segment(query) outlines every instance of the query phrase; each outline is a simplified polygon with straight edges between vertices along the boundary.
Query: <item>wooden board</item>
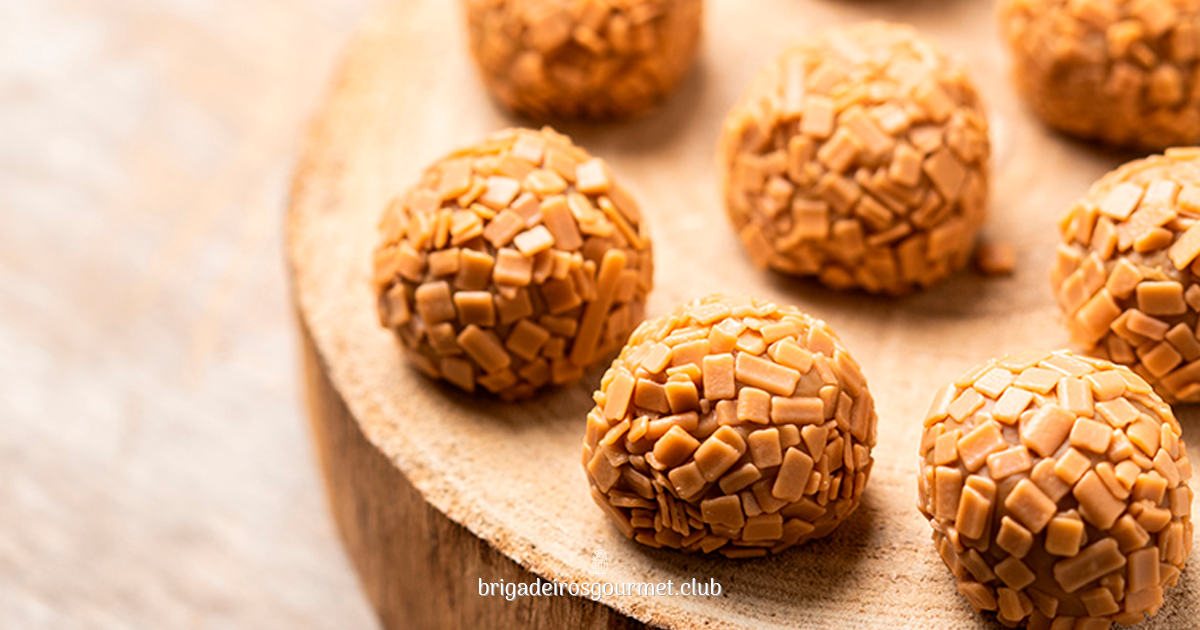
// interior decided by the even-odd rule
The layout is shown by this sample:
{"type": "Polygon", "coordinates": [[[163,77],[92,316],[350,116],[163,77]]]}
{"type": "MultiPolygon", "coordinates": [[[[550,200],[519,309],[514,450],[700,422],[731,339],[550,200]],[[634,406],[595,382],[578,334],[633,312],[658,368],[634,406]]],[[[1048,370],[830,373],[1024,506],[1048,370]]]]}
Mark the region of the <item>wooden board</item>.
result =
{"type": "MultiPolygon", "coordinates": [[[[620,124],[560,126],[591,152],[604,157],[641,202],[655,240],[657,274],[648,312],[657,316],[690,297],[715,292],[747,292],[798,305],[832,324],[862,365],[879,407],[879,437],[875,468],[861,508],[830,537],[778,556],[748,561],[732,561],[647,549],[623,538],[591,502],[579,461],[584,419],[600,369],[593,370],[583,382],[522,405],[468,397],[427,380],[405,365],[390,334],[378,327],[368,280],[376,223],[386,202],[412,183],[427,163],[500,127],[517,124],[489,103],[470,65],[457,7],[445,2],[408,0],[382,6],[352,46],[337,84],[313,128],[295,186],[289,225],[289,251],[302,324],[311,336],[311,383],[323,402],[314,409],[339,522],[368,589],[389,628],[413,619],[466,626],[471,617],[546,627],[583,618],[602,625],[630,620],[668,628],[991,628],[999,625],[973,614],[929,542],[929,527],[915,508],[917,456],[921,419],[936,388],[978,362],[1001,353],[1066,344],[1046,280],[1060,214],[1095,178],[1131,156],[1108,153],[1047,133],[1024,111],[1011,91],[989,1],[848,3],[790,0],[710,3],[702,59],[679,93],[648,116],[620,124]],[[825,25],[871,18],[910,21],[969,64],[989,107],[994,149],[992,210],[984,234],[1016,245],[1020,266],[1011,278],[986,279],[966,271],[925,293],[896,300],[835,292],[753,269],[729,228],[719,201],[713,157],[721,120],[754,70],[792,40],[825,25]],[[478,596],[477,579],[507,574],[510,561],[526,576],[576,582],[655,582],[716,579],[726,590],[720,599],[639,597],[605,599],[613,617],[599,619],[584,601],[566,617],[543,597],[508,603],[478,596]],[[437,618],[417,614],[422,584],[454,591],[441,600],[456,611],[437,618]],[[429,509],[428,530],[378,531],[380,523],[405,521],[392,512],[429,509]],[[455,531],[456,523],[486,544],[491,556],[461,545],[442,546],[434,532],[455,531]],[[403,483],[378,471],[362,445],[402,473],[403,483]],[[403,576],[379,561],[394,553],[398,564],[433,573],[403,576]],[[611,558],[611,569],[599,579],[590,569],[597,549],[611,558]],[[346,446],[345,431],[361,434],[356,447],[346,446]]],[[[1200,582],[1191,568],[1147,629],[1178,628],[1200,605],[1200,582]]],[[[1194,413],[1183,413],[1186,435],[1200,432],[1194,413]]]]}

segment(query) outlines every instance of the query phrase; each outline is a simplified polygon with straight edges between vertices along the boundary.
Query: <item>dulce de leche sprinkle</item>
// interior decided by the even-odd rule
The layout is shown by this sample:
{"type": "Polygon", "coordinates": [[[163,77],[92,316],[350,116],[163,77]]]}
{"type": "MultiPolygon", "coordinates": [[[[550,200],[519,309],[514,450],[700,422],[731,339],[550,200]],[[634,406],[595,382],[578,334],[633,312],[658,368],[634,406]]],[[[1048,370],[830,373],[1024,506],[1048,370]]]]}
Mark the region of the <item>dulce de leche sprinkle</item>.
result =
{"type": "Polygon", "coordinates": [[[1059,226],[1062,239],[1051,274],[1052,286],[1074,343],[1089,354],[1125,364],[1149,384],[1168,402],[1200,402],[1200,343],[1197,336],[1197,314],[1200,310],[1200,224],[1200,151],[1193,149],[1169,149],[1166,154],[1133,161],[1104,176],[1064,215],[1059,226]]]}
{"type": "Polygon", "coordinates": [[[932,284],[965,265],[986,212],[990,147],[986,121],[978,95],[966,72],[908,26],[875,22],[833,29],[786,50],[761,71],[726,118],[718,150],[726,207],[738,236],[755,264],[793,275],[812,276],[830,287],[899,295],[932,284]]]}
{"type": "Polygon", "coordinates": [[[641,324],[603,378],[587,421],[583,461],[595,501],[625,535],[646,545],[738,557],[763,556],[829,533],[856,508],[873,464],[871,453],[876,437],[876,414],[860,368],[826,324],[793,308],[743,296],[714,295],[687,303],[669,315],[641,324]]]}
{"type": "Polygon", "coordinates": [[[374,255],[374,284],[381,323],[395,332],[414,365],[431,377],[444,379],[469,392],[481,387],[505,399],[528,397],[545,385],[574,382],[586,368],[618,348],[642,318],[646,296],[652,286],[653,263],[649,236],[636,204],[617,182],[602,159],[592,157],[552,129],[518,129],[502,131],[473,146],[453,153],[428,168],[416,186],[392,200],[380,224],[382,239],[374,255]]]}
{"type": "MultiPolygon", "coordinates": [[[[537,118],[604,118],[630,116],[648,109],[675,89],[694,59],[701,29],[702,0],[509,0],[465,0],[470,48],[486,86],[497,101],[518,113],[537,118]]],[[[580,174],[580,189],[588,193],[595,173],[580,174]]]]}
{"type": "Polygon", "coordinates": [[[958,589],[976,611],[993,611],[1004,626],[1024,626],[1034,630],[1110,628],[1114,622],[1129,625],[1159,612],[1167,588],[1176,584],[1192,545],[1190,465],[1180,426],[1169,407],[1138,375],[1109,361],[1059,352],[1028,352],[987,361],[938,392],[925,421],[920,448],[919,508],[933,526],[935,547],[958,582],[958,589]]]}

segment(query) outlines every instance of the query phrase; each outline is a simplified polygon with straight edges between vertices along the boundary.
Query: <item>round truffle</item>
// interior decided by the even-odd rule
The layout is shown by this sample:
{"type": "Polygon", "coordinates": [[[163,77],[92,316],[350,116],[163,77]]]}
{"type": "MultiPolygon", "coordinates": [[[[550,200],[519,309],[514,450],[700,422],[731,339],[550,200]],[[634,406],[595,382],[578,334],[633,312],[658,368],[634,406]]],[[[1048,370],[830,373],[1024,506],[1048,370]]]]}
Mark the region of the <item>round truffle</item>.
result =
{"type": "Polygon", "coordinates": [[[374,283],[381,323],[396,333],[413,364],[431,377],[444,379],[465,390],[474,391],[477,385],[505,399],[526,398],[545,385],[575,381],[586,368],[617,349],[643,317],[645,299],[652,286],[651,242],[635,201],[616,182],[604,161],[591,156],[562,135],[548,129],[500,131],[477,145],[454,152],[428,168],[415,186],[389,204],[381,223],[382,240],[374,255],[374,283]]]}
{"type": "Polygon", "coordinates": [[[646,545],[738,557],[762,556],[828,534],[856,508],[873,464],[871,450],[877,437],[874,404],[860,368],[828,326],[798,310],[758,299],[715,295],[688,303],[667,316],[641,324],[603,378],[587,421],[583,461],[595,501],[626,536],[646,545]]]}
{"type": "Polygon", "coordinates": [[[814,277],[835,289],[860,288],[870,292],[900,294],[935,283],[966,263],[986,211],[989,146],[986,121],[978,96],[964,69],[950,60],[908,26],[877,23],[838,28],[786,50],[758,75],[725,120],[718,156],[727,211],[753,262],[789,274],[814,277]]]}
{"type": "Polygon", "coordinates": [[[1114,623],[1131,624],[1159,611],[1166,588],[1175,584],[1192,546],[1190,467],[1179,424],[1170,409],[1146,382],[1121,365],[1060,351],[1015,354],[983,363],[944,387],[936,396],[926,419],[920,449],[919,507],[932,526],[936,548],[958,582],[958,589],[976,611],[995,611],[1001,623],[1035,629],[1102,630],[1114,623]]]}
{"type": "Polygon", "coordinates": [[[676,88],[693,61],[701,30],[702,0],[574,0],[465,0],[471,49],[488,90],[503,105],[520,114],[536,118],[609,118],[631,116],[651,107],[676,88]]]}
{"type": "Polygon", "coordinates": [[[1200,224],[1200,149],[1170,149],[1162,156],[1154,156],[1128,163],[1098,180],[1083,199],[1073,205],[1060,224],[1062,240],[1051,275],[1052,285],[1074,343],[1089,354],[1127,365],[1156,388],[1157,393],[1169,402],[1200,402],[1200,343],[1197,338],[1200,303],[1200,224]]]}
{"type": "Polygon", "coordinates": [[[1013,57],[1013,72],[1018,88],[1035,113],[1051,126],[1075,136],[1121,145],[1155,149],[1200,142],[1200,86],[1197,82],[1200,5],[1172,0],[1001,0],[998,14],[1013,57]]]}

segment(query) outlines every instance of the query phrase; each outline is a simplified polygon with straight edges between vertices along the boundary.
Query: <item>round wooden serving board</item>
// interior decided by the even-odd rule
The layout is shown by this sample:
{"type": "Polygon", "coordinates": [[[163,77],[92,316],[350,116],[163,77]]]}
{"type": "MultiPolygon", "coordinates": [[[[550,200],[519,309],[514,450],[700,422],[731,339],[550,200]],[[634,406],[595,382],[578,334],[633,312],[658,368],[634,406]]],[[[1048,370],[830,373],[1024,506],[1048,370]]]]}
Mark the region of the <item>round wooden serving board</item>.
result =
{"type": "MultiPolygon", "coordinates": [[[[989,0],[924,0],[916,2],[782,0],[710,1],[701,58],[679,93],[648,115],[625,123],[558,126],[594,154],[604,157],[640,201],[655,240],[657,274],[648,314],[658,316],[689,298],[713,292],[748,292],[802,308],[831,323],[861,363],[877,402],[879,426],[875,468],[860,508],[831,536],[774,557],[737,562],[650,549],[624,539],[592,503],[580,462],[585,413],[602,368],[593,369],[582,382],[527,403],[505,404],[435,384],[404,364],[392,335],[378,326],[369,282],[377,222],[387,201],[411,184],[429,162],[498,128],[518,124],[488,101],[468,56],[461,8],[449,0],[392,0],[374,12],[351,47],[331,94],[313,126],[296,178],[287,230],[315,433],[337,523],[373,604],[388,628],[574,627],[997,629],[1001,626],[972,612],[929,542],[929,527],[916,509],[917,448],[923,415],[936,388],[978,362],[1006,352],[1065,345],[1047,280],[1059,215],[1097,176],[1134,156],[1103,152],[1047,132],[1021,107],[1011,88],[989,0]],[[969,64],[988,106],[993,138],[993,195],[985,237],[1014,244],[1019,254],[1014,276],[987,280],[967,270],[923,294],[897,300],[836,292],[753,269],[730,229],[718,197],[713,155],[721,120],[755,70],[786,44],[823,26],[875,18],[911,22],[969,64]],[[537,577],[568,583],[719,581],[724,593],[714,598],[639,596],[604,598],[532,597],[513,600],[479,595],[479,582],[531,582],[537,577]],[[606,552],[611,566],[603,576],[591,571],[594,551],[606,552]]],[[[1198,627],[1200,580],[1191,566],[1157,618],[1140,626],[1146,630],[1198,627]]],[[[1182,410],[1186,437],[1200,435],[1196,414],[1182,410]]]]}

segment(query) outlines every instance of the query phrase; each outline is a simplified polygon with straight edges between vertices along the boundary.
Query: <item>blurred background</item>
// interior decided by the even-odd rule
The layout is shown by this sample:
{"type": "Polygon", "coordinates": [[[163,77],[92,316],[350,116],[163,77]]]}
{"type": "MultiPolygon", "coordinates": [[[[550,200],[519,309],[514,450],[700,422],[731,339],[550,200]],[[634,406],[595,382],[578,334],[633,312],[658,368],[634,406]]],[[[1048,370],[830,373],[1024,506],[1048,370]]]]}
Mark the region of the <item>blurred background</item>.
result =
{"type": "Polygon", "coordinates": [[[364,0],[0,0],[0,628],[370,628],[376,626],[334,532],[306,430],[280,232],[293,161],[305,126],[330,78],[339,51],[369,2],[364,0]]]}

